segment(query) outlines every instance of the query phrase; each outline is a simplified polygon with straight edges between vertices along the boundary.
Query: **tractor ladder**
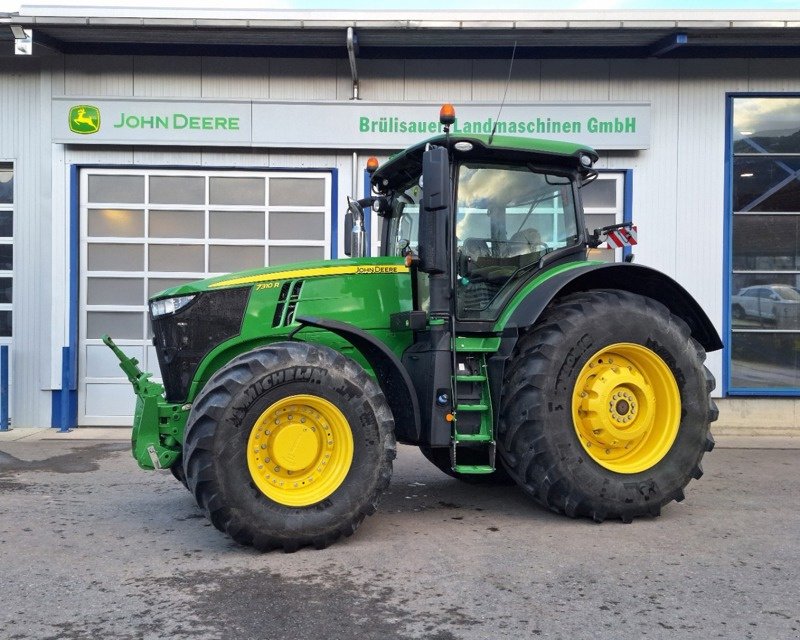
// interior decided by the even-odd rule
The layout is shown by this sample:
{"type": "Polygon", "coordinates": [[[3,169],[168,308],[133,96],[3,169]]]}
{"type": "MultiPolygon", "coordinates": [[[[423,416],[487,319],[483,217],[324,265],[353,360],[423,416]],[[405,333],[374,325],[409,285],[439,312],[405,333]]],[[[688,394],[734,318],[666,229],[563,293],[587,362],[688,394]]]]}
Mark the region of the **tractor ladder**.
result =
{"type": "Polygon", "coordinates": [[[457,337],[454,344],[455,358],[455,374],[452,382],[454,406],[450,450],[450,462],[453,471],[464,474],[489,474],[495,472],[495,461],[496,445],[494,438],[494,422],[486,363],[486,354],[496,352],[498,339],[492,338],[477,338],[457,337]],[[465,449],[469,450],[468,460],[469,464],[458,462],[464,458],[465,449]]]}

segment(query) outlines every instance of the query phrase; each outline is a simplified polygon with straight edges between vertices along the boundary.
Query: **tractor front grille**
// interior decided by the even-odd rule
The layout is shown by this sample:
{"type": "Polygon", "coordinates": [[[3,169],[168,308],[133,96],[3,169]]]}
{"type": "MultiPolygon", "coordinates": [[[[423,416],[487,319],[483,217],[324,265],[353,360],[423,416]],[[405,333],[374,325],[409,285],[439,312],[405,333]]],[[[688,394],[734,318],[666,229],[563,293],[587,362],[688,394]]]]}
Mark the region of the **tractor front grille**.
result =
{"type": "Polygon", "coordinates": [[[174,313],[161,316],[157,318],[150,317],[154,335],[153,342],[156,350],[168,402],[182,402],[186,400],[191,382],[200,363],[207,354],[223,341],[239,335],[251,288],[247,287],[199,293],[187,306],[174,313]]]}

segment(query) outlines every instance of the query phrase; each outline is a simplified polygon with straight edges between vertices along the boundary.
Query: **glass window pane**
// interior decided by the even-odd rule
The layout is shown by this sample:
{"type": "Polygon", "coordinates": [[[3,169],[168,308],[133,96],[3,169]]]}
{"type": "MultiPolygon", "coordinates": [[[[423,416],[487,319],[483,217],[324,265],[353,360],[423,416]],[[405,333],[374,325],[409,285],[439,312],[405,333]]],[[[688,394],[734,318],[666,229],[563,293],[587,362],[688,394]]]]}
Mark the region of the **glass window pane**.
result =
{"type": "Polygon", "coordinates": [[[106,312],[88,311],[87,316],[87,338],[94,339],[101,338],[105,333],[113,338],[138,339],[143,339],[143,314],[136,312],[106,312]]]}
{"type": "Polygon", "coordinates": [[[149,236],[163,238],[205,238],[205,216],[203,211],[182,211],[178,210],[162,211],[150,210],[150,217],[149,236]]]}
{"type": "Polygon", "coordinates": [[[144,271],[144,249],[142,245],[136,244],[89,244],[87,254],[87,265],[89,271],[144,271]]]}
{"type": "Polygon", "coordinates": [[[14,184],[13,179],[13,172],[10,164],[0,164],[0,203],[5,204],[9,204],[13,202],[13,188],[14,184]]]}
{"type": "Polygon", "coordinates": [[[209,198],[211,204],[234,205],[254,205],[263,206],[265,202],[265,178],[227,177],[210,177],[209,198]]]}
{"type": "Polygon", "coordinates": [[[4,337],[8,337],[12,336],[12,313],[9,309],[4,311],[0,311],[0,336],[4,337]]]}
{"type": "Polygon", "coordinates": [[[585,208],[617,208],[616,198],[617,192],[616,187],[617,183],[616,180],[599,178],[581,188],[581,197],[585,208]]]}
{"type": "Polygon", "coordinates": [[[731,376],[732,386],[751,388],[791,388],[800,386],[800,333],[749,333],[733,332],[732,337],[731,376]]]}
{"type": "Polygon", "coordinates": [[[203,245],[149,245],[149,269],[153,271],[174,272],[203,272],[205,258],[203,245]]]}
{"type": "Polygon", "coordinates": [[[153,297],[156,294],[173,287],[183,284],[190,281],[186,279],[164,278],[150,278],[148,281],[148,294],[147,292],[148,299],[153,297]]]}
{"type": "Polygon", "coordinates": [[[0,237],[13,237],[13,211],[0,211],[0,237]]]}
{"type": "Polygon", "coordinates": [[[274,239],[283,239],[324,240],[325,236],[324,213],[309,213],[303,212],[289,213],[271,212],[269,220],[269,238],[274,239]]]}
{"type": "Polygon", "coordinates": [[[88,198],[90,202],[129,203],[144,203],[144,176],[106,175],[90,175],[88,179],[88,198]]]}
{"type": "Polygon", "coordinates": [[[87,303],[101,305],[144,305],[144,284],[142,278],[88,278],[87,283],[87,303]]]}
{"type": "Polygon", "coordinates": [[[144,233],[144,216],[142,210],[113,209],[89,209],[88,214],[88,235],[94,237],[142,237],[144,233]]]}
{"type": "Polygon", "coordinates": [[[2,244],[0,247],[0,270],[13,270],[13,245],[7,244],[2,244]]]}
{"type": "Polygon", "coordinates": [[[800,157],[773,156],[771,157],[735,157],[733,171],[733,212],[800,212],[800,157]]]}
{"type": "Polygon", "coordinates": [[[264,266],[264,248],[260,246],[211,246],[209,250],[209,272],[230,272],[250,269],[259,268],[264,266]]]}
{"type": "Polygon", "coordinates": [[[768,97],[734,98],[733,129],[734,153],[796,153],[800,152],[800,114],[800,98],[768,97]]]}
{"type": "Polygon", "coordinates": [[[296,247],[274,246],[269,248],[269,265],[272,266],[304,261],[319,260],[324,260],[324,247],[296,247]]]}
{"type": "Polygon", "coordinates": [[[265,217],[264,212],[240,211],[210,211],[210,237],[226,239],[264,239],[265,217]]]}
{"type": "Polygon", "coordinates": [[[733,215],[733,268],[739,270],[754,270],[769,271],[796,270],[800,269],[800,216],[752,215],[733,215]]]}
{"type": "Polygon", "coordinates": [[[318,178],[270,178],[270,206],[325,206],[325,180],[318,178]]]}
{"type": "Polygon", "coordinates": [[[156,204],[205,204],[205,177],[176,176],[150,176],[149,202],[156,204]]]}
{"type": "Polygon", "coordinates": [[[0,303],[12,303],[13,283],[13,278],[0,278],[0,303]]]}
{"type": "Polygon", "coordinates": [[[735,274],[734,279],[734,293],[731,298],[731,314],[733,328],[778,329],[800,330],[800,290],[797,286],[800,276],[786,274],[782,276],[774,274],[735,274]]]}

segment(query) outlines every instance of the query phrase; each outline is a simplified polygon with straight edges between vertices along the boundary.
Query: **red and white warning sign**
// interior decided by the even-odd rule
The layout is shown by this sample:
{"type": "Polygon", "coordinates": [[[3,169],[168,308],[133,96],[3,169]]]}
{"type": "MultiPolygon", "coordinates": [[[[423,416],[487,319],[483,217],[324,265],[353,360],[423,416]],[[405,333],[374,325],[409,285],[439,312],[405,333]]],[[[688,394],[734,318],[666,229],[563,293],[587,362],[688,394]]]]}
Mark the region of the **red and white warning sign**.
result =
{"type": "Polygon", "coordinates": [[[616,229],[608,230],[606,240],[608,248],[622,248],[628,246],[632,246],[637,244],[637,227],[634,225],[629,228],[621,227],[616,229]]]}

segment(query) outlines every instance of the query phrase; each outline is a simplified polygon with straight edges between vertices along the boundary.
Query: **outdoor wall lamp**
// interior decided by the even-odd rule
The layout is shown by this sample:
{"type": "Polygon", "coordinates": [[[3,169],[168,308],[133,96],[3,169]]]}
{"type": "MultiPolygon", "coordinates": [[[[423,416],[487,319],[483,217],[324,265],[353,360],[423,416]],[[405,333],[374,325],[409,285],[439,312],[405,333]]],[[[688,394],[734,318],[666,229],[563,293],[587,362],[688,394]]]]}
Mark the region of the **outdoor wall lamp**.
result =
{"type": "Polygon", "coordinates": [[[26,29],[19,25],[13,24],[9,26],[15,40],[14,51],[15,55],[31,55],[33,46],[33,33],[32,29],[26,29]]]}

